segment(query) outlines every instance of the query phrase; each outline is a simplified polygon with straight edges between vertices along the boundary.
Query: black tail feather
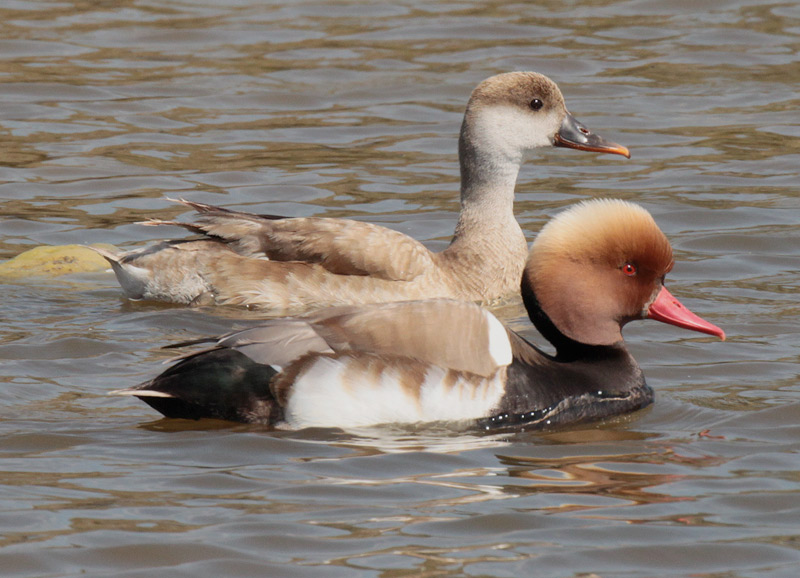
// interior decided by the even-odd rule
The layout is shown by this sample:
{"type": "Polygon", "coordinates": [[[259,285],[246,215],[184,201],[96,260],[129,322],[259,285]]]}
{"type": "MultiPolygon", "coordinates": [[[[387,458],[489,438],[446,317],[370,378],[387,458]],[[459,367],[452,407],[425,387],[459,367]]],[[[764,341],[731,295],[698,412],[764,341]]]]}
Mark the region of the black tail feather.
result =
{"type": "Polygon", "coordinates": [[[271,424],[282,420],[282,411],[271,392],[269,383],[277,372],[272,366],[257,363],[238,351],[230,349],[210,350],[204,354],[184,359],[141,387],[142,392],[149,391],[163,393],[169,397],[141,395],[137,397],[167,417],[174,418],[195,419],[208,418],[249,423],[271,424]]]}

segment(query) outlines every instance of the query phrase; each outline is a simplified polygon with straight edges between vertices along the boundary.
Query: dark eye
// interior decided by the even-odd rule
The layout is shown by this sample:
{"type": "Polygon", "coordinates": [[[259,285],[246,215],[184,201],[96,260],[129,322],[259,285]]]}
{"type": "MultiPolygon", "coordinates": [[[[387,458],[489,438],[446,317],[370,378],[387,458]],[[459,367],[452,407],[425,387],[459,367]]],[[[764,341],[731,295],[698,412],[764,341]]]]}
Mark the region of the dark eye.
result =
{"type": "Polygon", "coordinates": [[[622,270],[624,274],[631,277],[636,275],[637,273],[637,267],[631,263],[626,263],[622,266],[622,270]]]}
{"type": "Polygon", "coordinates": [[[529,105],[532,110],[536,111],[540,110],[543,106],[543,104],[542,100],[536,98],[531,101],[529,105]]]}

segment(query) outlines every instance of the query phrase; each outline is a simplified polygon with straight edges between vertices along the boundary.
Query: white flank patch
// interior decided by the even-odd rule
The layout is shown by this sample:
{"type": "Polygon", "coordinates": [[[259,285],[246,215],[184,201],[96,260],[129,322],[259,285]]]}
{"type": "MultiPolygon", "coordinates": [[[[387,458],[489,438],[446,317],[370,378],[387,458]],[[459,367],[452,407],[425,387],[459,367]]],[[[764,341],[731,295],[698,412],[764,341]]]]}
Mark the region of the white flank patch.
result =
{"type": "Polygon", "coordinates": [[[432,365],[428,369],[418,395],[403,386],[402,369],[387,368],[377,380],[347,372],[351,380],[345,384],[342,377],[349,358],[334,359],[320,356],[294,383],[286,408],[286,422],[292,428],[315,427],[362,427],[390,423],[412,423],[428,421],[475,419],[486,415],[499,402],[504,390],[504,379],[499,374],[487,379],[466,380],[460,379],[452,388],[446,389],[441,384],[447,370],[432,365]]]}
{"type": "Polygon", "coordinates": [[[327,357],[318,357],[294,384],[286,408],[286,420],[293,428],[312,427],[358,427],[390,422],[420,422],[419,406],[417,400],[399,385],[393,370],[384,371],[378,380],[356,379],[348,383],[343,382],[342,376],[349,358],[334,359],[327,357]]]}
{"type": "Polygon", "coordinates": [[[447,371],[437,366],[431,366],[426,373],[426,378],[420,392],[421,417],[420,421],[454,421],[480,418],[488,415],[491,409],[497,405],[504,392],[504,372],[488,378],[479,378],[473,375],[471,380],[460,378],[452,388],[446,388],[442,386],[442,379],[447,371]]]}
{"type": "Polygon", "coordinates": [[[489,332],[489,352],[491,357],[498,366],[505,366],[510,365],[513,359],[511,344],[509,339],[507,330],[497,318],[487,311],[485,311],[489,332]]]}

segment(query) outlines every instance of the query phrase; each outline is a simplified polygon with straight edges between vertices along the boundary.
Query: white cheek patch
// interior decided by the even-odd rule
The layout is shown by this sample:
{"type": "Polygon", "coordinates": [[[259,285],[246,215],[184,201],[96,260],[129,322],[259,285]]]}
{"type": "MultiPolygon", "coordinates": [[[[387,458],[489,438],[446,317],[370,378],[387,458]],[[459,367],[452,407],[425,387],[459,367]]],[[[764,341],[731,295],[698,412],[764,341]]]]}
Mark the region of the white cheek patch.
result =
{"type": "Polygon", "coordinates": [[[509,158],[515,158],[534,148],[553,146],[553,138],[560,126],[560,120],[553,114],[528,112],[509,105],[496,105],[483,107],[476,117],[474,137],[487,150],[501,152],[509,158]]]}
{"type": "Polygon", "coordinates": [[[316,359],[298,378],[293,385],[285,410],[286,424],[292,428],[315,427],[362,427],[390,423],[409,423],[474,419],[485,416],[498,404],[504,392],[505,372],[500,372],[487,379],[470,374],[458,374],[453,381],[453,371],[434,366],[426,366],[423,382],[418,390],[410,389],[403,378],[403,366],[387,365],[377,378],[373,372],[358,373],[347,367],[350,358],[345,356],[337,358],[325,356],[316,359]],[[346,373],[348,382],[343,381],[346,373]]]}

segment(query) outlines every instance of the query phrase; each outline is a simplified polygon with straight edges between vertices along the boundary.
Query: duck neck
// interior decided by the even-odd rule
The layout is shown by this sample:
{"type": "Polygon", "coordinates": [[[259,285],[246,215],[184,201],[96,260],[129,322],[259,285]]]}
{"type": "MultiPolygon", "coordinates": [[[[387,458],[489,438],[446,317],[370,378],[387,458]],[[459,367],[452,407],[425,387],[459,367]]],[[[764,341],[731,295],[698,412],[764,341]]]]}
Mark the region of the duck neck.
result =
{"type": "Polygon", "coordinates": [[[459,154],[461,177],[461,211],[454,241],[471,233],[479,232],[484,234],[490,232],[521,231],[513,213],[515,187],[522,160],[521,154],[511,153],[485,138],[472,135],[469,126],[464,124],[459,141],[459,154]]]}
{"type": "Polygon", "coordinates": [[[526,429],[543,429],[592,421],[637,410],[652,403],[655,394],[646,383],[642,372],[635,360],[626,349],[623,340],[611,345],[596,346],[579,343],[562,334],[541,308],[533,291],[527,291],[523,284],[523,298],[530,317],[539,331],[556,346],[557,354],[554,358],[521,339],[516,340],[513,363],[507,368],[505,396],[498,405],[493,416],[479,421],[480,426],[487,429],[521,426],[526,429]]]}

